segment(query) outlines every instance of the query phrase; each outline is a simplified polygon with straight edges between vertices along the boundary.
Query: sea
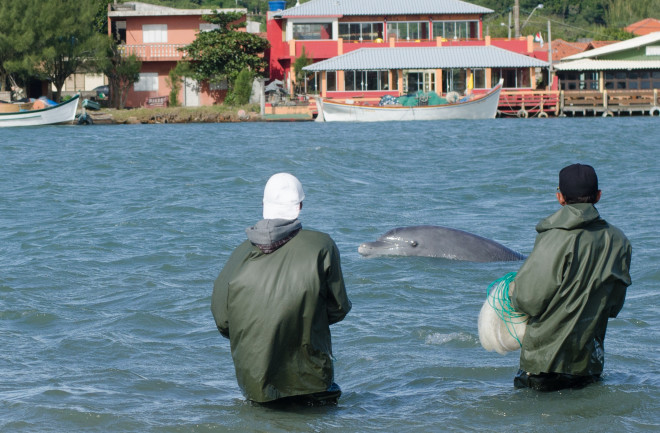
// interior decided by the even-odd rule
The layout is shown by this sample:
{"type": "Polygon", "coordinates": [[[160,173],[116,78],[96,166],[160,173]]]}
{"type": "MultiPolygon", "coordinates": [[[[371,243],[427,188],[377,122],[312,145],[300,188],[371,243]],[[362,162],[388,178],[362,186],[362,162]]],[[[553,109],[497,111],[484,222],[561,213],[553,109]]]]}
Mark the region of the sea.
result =
{"type": "Polygon", "coordinates": [[[259,122],[204,124],[58,126],[0,129],[0,432],[274,432],[660,432],[660,120],[656,117],[601,117],[372,123],[259,122]],[[361,257],[357,247],[398,226],[439,225],[464,230],[496,241],[526,255],[533,249],[536,223],[560,208],[555,196],[560,168],[578,162],[595,166],[603,194],[597,207],[604,219],[622,229],[633,245],[632,282],[619,317],[609,320],[603,381],[582,389],[544,393],[512,387],[520,352],[501,355],[481,348],[476,320],[491,282],[519,268],[521,262],[478,263],[423,257],[361,257]],[[329,233],[339,247],[344,278],[354,308],[343,321],[332,326],[335,379],[344,392],[337,406],[269,408],[247,402],[237,385],[228,341],[218,333],[210,309],[213,282],[234,248],[245,239],[245,229],[260,220],[263,188],[271,174],[288,171],[301,179],[306,197],[300,218],[304,227],[329,233]]]}

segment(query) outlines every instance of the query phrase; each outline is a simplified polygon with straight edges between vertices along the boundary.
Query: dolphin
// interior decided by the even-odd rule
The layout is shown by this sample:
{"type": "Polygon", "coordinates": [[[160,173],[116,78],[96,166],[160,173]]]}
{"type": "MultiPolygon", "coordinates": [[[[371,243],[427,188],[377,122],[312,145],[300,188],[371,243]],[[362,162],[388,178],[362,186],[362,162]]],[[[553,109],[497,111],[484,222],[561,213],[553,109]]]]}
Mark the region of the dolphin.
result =
{"type": "Polygon", "coordinates": [[[360,254],[367,257],[382,256],[417,256],[432,257],[475,262],[488,262],[525,260],[525,256],[502,245],[492,240],[460,230],[441,226],[421,225],[395,228],[387,232],[375,241],[362,243],[357,249],[360,254]]]}

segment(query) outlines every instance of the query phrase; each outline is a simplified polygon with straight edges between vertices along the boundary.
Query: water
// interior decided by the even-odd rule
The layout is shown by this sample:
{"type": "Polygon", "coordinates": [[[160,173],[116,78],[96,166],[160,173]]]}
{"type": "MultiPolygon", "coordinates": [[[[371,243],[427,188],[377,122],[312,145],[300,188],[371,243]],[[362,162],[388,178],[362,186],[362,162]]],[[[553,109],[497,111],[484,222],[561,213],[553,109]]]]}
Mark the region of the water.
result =
{"type": "Polygon", "coordinates": [[[61,127],[0,130],[0,432],[255,432],[508,431],[512,426],[534,432],[657,431],[660,427],[660,354],[658,350],[660,319],[657,292],[660,275],[658,118],[544,119],[371,124],[270,123],[61,127]],[[504,356],[482,350],[477,336],[477,318],[489,282],[519,268],[519,263],[470,263],[428,258],[362,258],[357,252],[359,242],[373,240],[392,227],[422,224],[446,225],[491,238],[523,253],[532,251],[536,222],[558,209],[554,196],[559,168],[577,161],[595,165],[603,192],[599,212],[628,235],[633,245],[632,284],[620,316],[609,323],[604,381],[581,390],[544,394],[514,389],[511,382],[518,365],[518,352],[504,356]],[[307,197],[301,217],[303,226],[329,232],[338,244],[353,310],[344,321],[332,327],[337,379],[344,392],[338,407],[279,411],[246,404],[236,384],[228,343],[216,331],[210,311],[211,284],[234,247],[244,239],[244,229],[260,218],[262,189],[269,175],[286,170],[301,178],[307,197]]]}

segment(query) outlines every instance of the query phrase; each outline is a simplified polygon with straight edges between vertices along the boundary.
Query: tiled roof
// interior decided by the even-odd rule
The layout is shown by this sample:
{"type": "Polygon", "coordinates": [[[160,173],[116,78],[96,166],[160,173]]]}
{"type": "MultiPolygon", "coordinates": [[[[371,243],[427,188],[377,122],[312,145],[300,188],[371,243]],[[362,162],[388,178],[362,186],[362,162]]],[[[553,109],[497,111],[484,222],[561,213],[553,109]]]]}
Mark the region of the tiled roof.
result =
{"type": "Polygon", "coordinates": [[[605,46],[610,45],[619,41],[591,41],[590,43],[589,41],[590,49],[599,48],[605,46]]]}
{"type": "Polygon", "coordinates": [[[568,56],[574,55],[583,52],[588,48],[589,44],[588,42],[568,42],[564,40],[560,39],[552,40],[552,57],[553,61],[558,61],[568,56]]]}
{"type": "Polygon", "coordinates": [[[650,34],[623,41],[604,46],[566,57],[562,60],[575,60],[585,58],[596,58],[600,56],[606,55],[640,47],[650,44],[656,43],[660,41],[660,32],[656,32],[650,34]]]}
{"type": "Polygon", "coordinates": [[[642,61],[609,60],[580,59],[580,60],[565,62],[554,65],[554,69],[562,71],[594,71],[617,70],[648,69],[660,69],[660,60],[642,61]]]}
{"type": "Polygon", "coordinates": [[[301,17],[338,16],[362,16],[395,15],[442,14],[491,14],[493,10],[458,0],[335,0],[313,0],[276,13],[273,15],[285,18],[301,17]]]}
{"type": "Polygon", "coordinates": [[[466,47],[425,47],[403,48],[364,48],[310,65],[303,69],[311,71],[357,70],[421,69],[474,68],[499,67],[507,68],[530,67],[547,67],[548,63],[531,57],[492,46],[468,46],[466,47]]]}
{"type": "Polygon", "coordinates": [[[625,30],[631,33],[638,35],[645,35],[651,33],[660,31],[660,20],[653,18],[647,18],[637,22],[625,27],[625,30]]]}

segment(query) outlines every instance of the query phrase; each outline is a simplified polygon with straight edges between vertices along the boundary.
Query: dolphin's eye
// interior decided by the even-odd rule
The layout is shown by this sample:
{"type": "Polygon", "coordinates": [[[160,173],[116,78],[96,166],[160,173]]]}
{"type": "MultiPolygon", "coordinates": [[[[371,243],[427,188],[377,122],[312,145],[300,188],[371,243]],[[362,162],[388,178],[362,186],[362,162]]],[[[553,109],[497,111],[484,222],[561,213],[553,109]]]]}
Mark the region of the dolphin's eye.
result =
{"type": "Polygon", "coordinates": [[[419,244],[415,241],[411,241],[411,244],[410,242],[411,247],[417,247],[418,245],[419,244]]]}

